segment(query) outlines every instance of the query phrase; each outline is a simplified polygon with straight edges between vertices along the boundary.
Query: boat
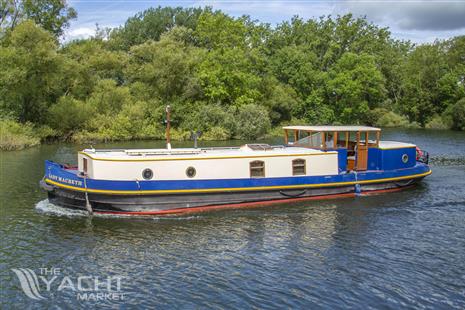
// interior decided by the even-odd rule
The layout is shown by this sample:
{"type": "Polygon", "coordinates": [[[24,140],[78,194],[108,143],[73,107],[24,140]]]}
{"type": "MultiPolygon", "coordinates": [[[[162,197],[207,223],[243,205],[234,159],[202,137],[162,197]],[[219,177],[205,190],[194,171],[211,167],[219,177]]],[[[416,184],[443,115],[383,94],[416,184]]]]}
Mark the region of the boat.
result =
{"type": "Polygon", "coordinates": [[[84,149],[78,153],[78,166],[72,166],[49,161],[45,161],[45,174],[40,183],[48,195],[49,203],[68,208],[84,210],[89,213],[131,215],[163,215],[231,208],[258,206],[294,201],[343,197],[351,197],[389,192],[411,187],[430,174],[431,170],[428,164],[429,156],[427,152],[410,143],[381,140],[382,129],[365,126],[284,126],[284,142],[281,146],[261,143],[246,144],[238,147],[180,148],[171,148],[168,117],[166,149],[84,149]]]}

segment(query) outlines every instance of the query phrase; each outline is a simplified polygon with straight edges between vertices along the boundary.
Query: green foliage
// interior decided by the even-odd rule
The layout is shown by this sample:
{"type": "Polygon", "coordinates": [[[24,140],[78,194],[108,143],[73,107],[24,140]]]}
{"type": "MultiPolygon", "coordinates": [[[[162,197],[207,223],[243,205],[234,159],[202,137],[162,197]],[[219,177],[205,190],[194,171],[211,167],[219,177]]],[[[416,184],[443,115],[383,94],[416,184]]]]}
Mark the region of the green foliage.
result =
{"type": "Polygon", "coordinates": [[[199,108],[191,113],[186,117],[181,127],[187,130],[207,132],[211,130],[216,127],[217,128],[221,127],[226,131],[224,131],[230,138],[234,130],[234,122],[233,115],[234,111],[233,109],[227,110],[223,107],[219,105],[210,105],[203,103],[199,103],[199,108]]]}
{"type": "Polygon", "coordinates": [[[12,120],[4,119],[0,119],[0,150],[19,150],[28,147],[34,146],[40,144],[40,139],[37,135],[31,123],[25,123],[21,124],[12,120]]]}
{"type": "Polygon", "coordinates": [[[5,44],[0,47],[0,110],[7,111],[22,122],[30,121],[36,123],[43,123],[49,106],[58,99],[63,86],[61,82],[61,66],[64,60],[57,52],[57,47],[55,40],[51,34],[30,21],[25,21],[17,26],[5,40],[5,44]]]}
{"type": "Polygon", "coordinates": [[[0,3],[0,38],[2,32],[13,29],[21,22],[28,19],[33,21],[44,29],[50,32],[56,37],[58,37],[62,35],[65,28],[69,27],[69,21],[77,17],[76,11],[72,8],[68,6],[66,1],[62,0],[24,0],[20,1],[14,0],[2,0],[0,3]]]}
{"type": "Polygon", "coordinates": [[[255,139],[278,132],[277,126],[291,123],[308,124],[360,124],[390,126],[464,129],[465,67],[465,36],[415,46],[411,43],[393,39],[388,30],[351,15],[306,20],[296,17],[275,27],[253,20],[248,16],[236,18],[210,8],[151,8],[129,19],[124,26],[105,33],[101,31],[93,38],[57,45],[57,39],[75,13],[63,0],[21,1],[20,8],[11,0],[0,1],[0,11],[5,12],[0,18],[0,119],[14,119],[4,125],[10,138],[18,136],[19,145],[33,145],[32,141],[53,137],[82,142],[139,139],[159,139],[164,137],[164,108],[169,104],[172,108],[172,139],[189,139],[191,131],[203,131],[203,140],[222,140],[232,138],[255,139]],[[25,132],[18,131],[18,124],[25,124],[25,132]],[[26,130],[35,130],[35,136],[26,130]]]}
{"type": "Polygon", "coordinates": [[[143,83],[152,90],[151,96],[158,97],[168,102],[174,98],[195,98],[199,90],[198,83],[194,75],[194,70],[195,66],[200,60],[202,53],[197,48],[185,45],[184,43],[173,40],[168,34],[162,37],[159,42],[149,41],[143,44],[136,46],[131,49],[128,68],[126,73],[129,81],[143,83]]]}
{"type": "Polygon", "coordinates": [[[158,41],[163,33],[177,26],[182,26],[191,29],[195,29],[197,25],[198,19],[203,10],[199,8],[185,8],[179,7],[175,8],[167,7],[160,7],[156,8],[151,8],[128,19],[124,26],[113,30],[110,36],[110,46],[113,48],[128,50],[133,46],[141,44],[151,40],[158,41]]]}
{"type": "Polygon", "coordinates": [[[230,132],[227,129],[217,126],[210,128],[206,133],[202,135],[201,140],[213,140],[218,141],[223,140],[227,140],[231,138],[230,132]]]}
{"type": "Polygon", "coordinates": [[[226,105],[239,105],[245,103],[253,103],[260,97],[259,88],[261,80],[257,74],[253,72],[252,63],[245,51],[232,49],[214,50],[209,52],[203,61],[199,64],[198,71],[198,77],[206,100],[210,103],[220,103],[226,105]]]}
{"type": "Polygon", "coordinates": [[[120,111],[124,105],[130,104],[132,97],[130,93],[129,88],[125,87],[117,87],[116,81],[105,79],[99,81],[95,87],[94,91],[90,96],[88,100],[89,105],[95,108],[98,113],[101,114],[111,115],[116,113],[120,111]]]}
{"type": "Polygon", "coordinates": [[[52,106],[49,110],[49,115],[48,113],[49,120],[48,122],[52,128],[57,130],[63,134],[67,134],[73,131],[85,128],[87,124],[87,121],[91,118],[95,111],[95,108],[89,104],[73,98],[69,97],[63,97],[59,99],[58,103],[52,106]]]}
{"type": "Polygon", "coordinates": [[[272,124],[275,125],[283,121],[288,121],[292,118],[293,109],[301,104],[301,100],[293,88],[279,82],[274,78],[268,77],[262,80],[259,90],[262,96],[258,101],[259,104],[267,107],[272,124]]]}
{"type": "Polygon", "coordinates": [[[77,98],[85,100],[99,81],[103,79],[110,79],[114,81],[116,85],[120,85],[125,81],[124,72],[128,64],[128,54],[121,52],[108,50],[103,41],[96,39],[84,40],[71,42],[62,49],[60,54],[65,57],[65,61],[63,65],[63,81],[67,87],[65,92],[69,95],[72,95],[77,98]]]}
{"type": "Polygon", "coordinates": [[[339,122],[352,124],[363,123],[367,122],[369,110],[378,106],[380,102],[384,100],[384,79],[381,73],[377,68],[375,64],[375,57],[365,54],[358,55],[351,53],[345,53],[335,65],[333,69],[329,72],[331,80],[327,83],[331,97],[330,100],[333,104],[339,122]]]}
{"type": "Polygon", "coordinates": [[[465,97],[464,97],[446,110],[445,115],[449,117],[452,122],[451,127],[455,130],[465,130],[465,97]]]}
{"type": "Polygon", "coordinates": [[[236,115],[236,134],[238,138],[245,139],[256,139],[264,136],[271,127],[271,123],[266,109],[260,106],[253,104],[248,104],[240,107],[239,108],[236,115]]]}
{"type": "Polygon", "coordinates": [[[432,129],[447,129],[451,127],[447,124],[447,120],[443,120],[445,119],[439,115],[435,114],[432,118],[425,126],[425,128],[432,129]]]}
{"type": "Polygon", "coordinates": [[[384,109],[377,109],[372,113],[376,115],[372,118],[376,119],[375,124],[376,126],[383,127],[408,127],[409,123],[408,119],[404,116],[399,115],[392,111],[388,111],[384,109]]]}
{"type": "Polygon", "coordinates": [[[209,49],[223,49],[227,48],[236,49],[244,49],[247,42],[246,38],[247,32],[247,28],[244,23],[244,19],[235,19],[219,11],[213,12],[210,10],[205,10],[199,17],[195,34],[200,45],[209,49]]]}

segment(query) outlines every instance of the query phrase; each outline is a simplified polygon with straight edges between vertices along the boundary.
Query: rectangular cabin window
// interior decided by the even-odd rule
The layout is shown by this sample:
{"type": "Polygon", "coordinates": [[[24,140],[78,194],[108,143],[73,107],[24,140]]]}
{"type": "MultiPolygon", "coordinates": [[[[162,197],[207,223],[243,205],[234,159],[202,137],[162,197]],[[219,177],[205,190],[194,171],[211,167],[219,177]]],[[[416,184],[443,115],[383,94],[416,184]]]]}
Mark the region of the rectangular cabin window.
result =
{"type": "Polygon", "coordinates": [[[83,158],[83,172],[86,173],[87,173],[88,169],[88,162],[86,158],[83,158]]]}
{"type": "Polygon", "coordinates": [[[292,161],[292,171],[294,176],[302,175],[306,175],[306,163],[305,159],[296,159],[292,161]]]}
{"type": "Polygon", "coordinates": [[[265,177],[265,163],[262,161],[254,161],[250,162],[250,177],[265,177]]]}
{"type": "Polygon", "coordinates": [[[337,137],[336,144],[337,148],[348,148],[348,144],[349,136],[348,132],[337,132],[337,137]]]}

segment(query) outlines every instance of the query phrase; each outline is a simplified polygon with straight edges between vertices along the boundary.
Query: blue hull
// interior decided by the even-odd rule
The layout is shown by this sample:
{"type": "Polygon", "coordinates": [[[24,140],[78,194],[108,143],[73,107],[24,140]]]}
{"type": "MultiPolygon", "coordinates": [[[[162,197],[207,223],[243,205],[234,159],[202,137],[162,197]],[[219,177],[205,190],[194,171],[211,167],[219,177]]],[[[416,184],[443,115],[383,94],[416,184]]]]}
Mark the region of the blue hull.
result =
{"type": "Polygon", "coordinates": [[[429,166],[419,162],[410,168],[385,171],[374,170],[370,171],[345,173],[329,176],[313,176],[270,178],[200,180],[186,180],[172,181],[168,180],[146,181],[119,181],[84,179],[76,170],[68,169],[61,165],[50,161],[46,161],[45,172],[43,186],[49,193],[49,198],[53,202],[66,207],[84,209],[86,192],[95,211],[107,212],[144,213],[168,212],[172,210],[181,210],[208,206],[241,204],[251,202],[307,198],[356,193],[366,191],[375,191],[405,187],[420,180],[431,173],[429,166]]]}

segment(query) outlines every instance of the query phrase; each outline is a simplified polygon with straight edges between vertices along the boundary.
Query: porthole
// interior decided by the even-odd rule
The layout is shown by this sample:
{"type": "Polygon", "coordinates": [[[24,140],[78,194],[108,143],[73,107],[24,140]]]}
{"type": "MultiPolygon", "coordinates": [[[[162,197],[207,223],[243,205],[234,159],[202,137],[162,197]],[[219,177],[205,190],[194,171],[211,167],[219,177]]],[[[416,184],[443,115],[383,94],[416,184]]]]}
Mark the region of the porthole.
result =
{"type": "Polygon", "coordinates": [[[193,167],[189,167],[186,169],[186,173],[187,177],[192,178],[196,175],[196,169],[193,167]]]}
{"type": "Polygon", "coordinates": [[[142,175],[145,180],[149,180],[153,178],[153,172],[152,170],[147,168],[143,170],[142,175]]]}
{"type": "Polygon", "coordinates": [[[408,155],[407,154],[403,154],[402,157],[402,161],[403,163],[407,163],[409,159],[408,155]]]}

